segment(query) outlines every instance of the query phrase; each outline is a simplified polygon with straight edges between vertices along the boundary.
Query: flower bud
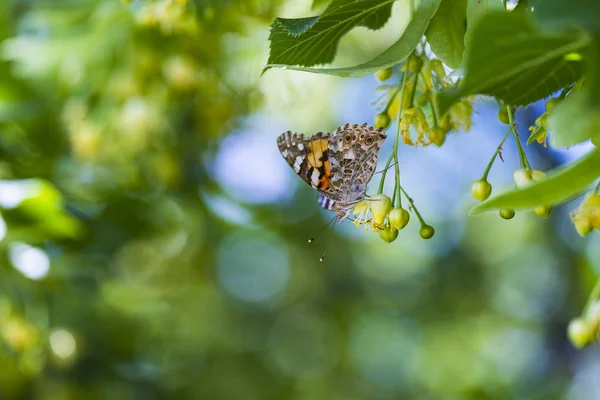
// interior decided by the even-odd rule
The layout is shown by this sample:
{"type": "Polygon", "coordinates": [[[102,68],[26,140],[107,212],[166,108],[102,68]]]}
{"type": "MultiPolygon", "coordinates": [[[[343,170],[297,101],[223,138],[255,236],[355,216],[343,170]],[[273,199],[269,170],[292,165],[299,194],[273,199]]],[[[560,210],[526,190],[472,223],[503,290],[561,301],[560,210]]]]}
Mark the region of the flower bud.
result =
{"type": "Polygon", "coordinates": [[[390,211],[388,215],[388,219],[391,225],[395,228],[399,230],[403,229],[408,223],[410,219],[410,214],[406,209],[400,208],[395,208],[390,211]]]}
{"type": "Polygon", "coordinates": [[[428,225],[424,225],[420,228],[419,235],[424,239],[429,239],[433,237],[435,232],[434,228],[432,226],[428,225]]]}
{"type": "Polygon", "coordinates": [[[384,229],[380,232],[380,237],[385,241],[389,243],[393,242],[398,236],[398,230],[389,224],[386,224],[384,229]]]}
{"type": "Polygon", "coordinates": [[[512,219],[515,215],[515,210],[513,209],[504,208],[499,210],[499,213],[502,218],[507,220],[512,219]]]}
{"type": "Polygon", "coordinates": [[[542,206],[538,206],[536,208],[535,206],[533,210],[535,214],[543,218],[547,218],[552,210],[552,206],[546,205],[542,206]]]}
{"type": "Polygon", "coordinates": [[[390,125],[391,119],[386,112],[381,112],[383,113],[378,113],[375,117],[374,123],[374,127],[377,129],[381,128],[384,129],[388,127],[390,125]]]}
{"type": "Polygon", "coordinates": [[[384,81],[388,79],[392,76],[393,72],[391,67],[390,67],[376,71],[375,75],[380,81],[384,81]]]}
{"type": "Polygon", "coordinates": [[[480,201],[484,201],[490,196],[492,189],[491,184],[487,180],[481,179],[474,182],[471,187],[472,194],[474,198],[480,201]]]}
{"type": "Polygon", "coordinates": [[[581,348],[585,346],[590,343],[593,339],[592,331],[586,321],[580,318],[578,318],[571,321],[568,326],[568,335],[569,339],[573,345],[577,348],[581,348]]]}
{"type": "Polygon", "coordinates": [[[513,172],[513,177],[515,182],[518,187],[523,187],[527,186],[536,181],[539,181],[545,178],[545,173],[541,171],[522,168],[519,168],[513,172]]]}

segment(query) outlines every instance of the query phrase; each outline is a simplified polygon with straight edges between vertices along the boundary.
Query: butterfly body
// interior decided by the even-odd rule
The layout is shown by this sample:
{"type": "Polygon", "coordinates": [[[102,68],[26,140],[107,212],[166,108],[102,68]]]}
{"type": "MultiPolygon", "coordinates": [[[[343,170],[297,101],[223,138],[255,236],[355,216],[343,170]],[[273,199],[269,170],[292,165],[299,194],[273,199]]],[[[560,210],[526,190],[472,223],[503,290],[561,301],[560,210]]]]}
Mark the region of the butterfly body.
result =
{"type": "Polygon", "coordinates": [[[381,129],[376,129],[366,124],[358,125],[347,124],[336,129],[333,134],[320,132],[309,138],[299,134],[288,131],[279,136],[277,140],[279,150],[284,158],[297,174],[319,193],[319,203],[323,208],[335,211],[338,221],[345,219],[353,206],[365,197],[366,189],[368,183],[372,177],[377,164],[379,152],[386,138],[385,132],[381,129]]]}

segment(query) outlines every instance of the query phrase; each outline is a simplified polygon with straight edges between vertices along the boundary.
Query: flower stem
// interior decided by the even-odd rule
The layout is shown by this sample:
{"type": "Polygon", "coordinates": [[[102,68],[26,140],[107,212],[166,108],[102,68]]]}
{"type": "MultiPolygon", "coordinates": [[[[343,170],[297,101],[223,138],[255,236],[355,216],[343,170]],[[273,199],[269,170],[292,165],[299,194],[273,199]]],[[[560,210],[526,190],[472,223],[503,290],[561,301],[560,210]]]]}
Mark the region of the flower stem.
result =
{"type": "Polygon", "coordinates": [[[398,207],[401,208],[402,206],[400,188],[401,188],[400,183],[400,177],[399,162],[397,154],[397,152],[394,152],[395,164],[395,182],[393,203],[394,207],[398,207]],[[396,194],[397,196],[397,203],[396,200],[396,194]]]}
{"type": "MultiPolygon", "coordinates": [[[[387,173],[388,168],[391,163],[392,159],[397,158],[397,153],[398,145],[400,130],[400,122],[403,106],[404,92],[408,78],[408,71],[405,70],[400,90],[401,94],[399,107],[398,111],[397,126],[395,140],[392,153],[388,159],[384,168],[377,193],[382,193],[387,173]]],[[[414,53],[414,50],[407,59],[407,63],[410,58],[414,53]]],[[[394,99],[398,92],[397,91],[392,99],[394,99]]]]}
{"type": "Polygon", "coordinates": [[[511,106],[507,106],[508,115],[510,128],[513,132],[518,149],[519,153],[520,160],[520,164],[522,168],[531,169],[530,165],[525,152],[520,141],[518,133],[515,127],[514,120],[513,111],[511,106]]]}
{"type": "Polygon", "coordinates": [[[501,150],[504,143],[512,131],[513,130],[509,128],[509,129],[500,143],[497,148],[495,152],[489,162],[485,170],[481,179],[483,180],[487,180],[488,175],[494,162],[500,151],[501,150]]]}
{"type": "Polygon", "coordinates": [[[591,291],[586,304],[582,313],[583,317],[585,315],[591,306],[600,296],[600,280],[599,278],[591,291]]]}
{"type": "Polygon", "coordinates": [[[594,194],[598,194],[600,191],[600,181],[599,181],[595,188],[594,193],[594,194]]]}
{"type": "Polygon", "coordinates": [[[412,199],[406,192],[403,188],[404,187],[400,186],[400,189],[405,196],[406,198],[409,202],[411,207],[414,211],[416,215],[420,222],[421,226],[423,226],[427,225],[421,216],[416,207],[412,199]]]}

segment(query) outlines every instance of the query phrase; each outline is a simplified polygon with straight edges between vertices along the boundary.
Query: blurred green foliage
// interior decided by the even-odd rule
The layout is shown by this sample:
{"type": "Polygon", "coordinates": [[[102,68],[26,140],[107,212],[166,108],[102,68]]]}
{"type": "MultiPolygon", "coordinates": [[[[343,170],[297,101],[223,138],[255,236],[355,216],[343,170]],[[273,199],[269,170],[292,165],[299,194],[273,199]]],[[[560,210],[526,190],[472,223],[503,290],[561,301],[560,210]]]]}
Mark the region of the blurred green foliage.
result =
{"type": "Polygon", "coordinates": [[[260,29],[265,51],[268,25],[278,13],[279,1],[245,0],[26,1],[10,0],[0,3],[0,214],[0,399],[320,399],[343,400],[413,398],[435,399],[584,398],[592,381],[572,378],[590,365],[576,358],[565,339],[565,325],[579,309],[594,278],[588,269],[600,256],[591,244],[586,251],[565,245],[548,223],[522,214],[508,222],[489,215],[467,220],[464,212],[436,219],[436,237],[425,243],[414,231],[388,246],[377,235],[331,234],[327,264],[317,263],[321,250],[304,243],[323,223],[308,187],[282,204],[242,205],[250,216],[241,222],[224,218],[208,204],[215,193],[237,205],[222,192],[211,168],[220,140],[240,125],[240,118],[256,110],[263,94],[242,69],[251,50],[235,41],[260,29]]]}

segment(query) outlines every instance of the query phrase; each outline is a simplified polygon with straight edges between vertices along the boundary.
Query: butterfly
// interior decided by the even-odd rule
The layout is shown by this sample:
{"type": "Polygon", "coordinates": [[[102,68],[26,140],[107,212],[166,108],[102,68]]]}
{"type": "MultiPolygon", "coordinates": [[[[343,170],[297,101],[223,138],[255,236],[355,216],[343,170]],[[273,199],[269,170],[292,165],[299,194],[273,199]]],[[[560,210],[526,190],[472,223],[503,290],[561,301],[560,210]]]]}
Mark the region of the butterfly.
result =
{"type": "Polygon", "coordinates": [[[376,129],[366,124],[346,124],[337,128],[333,134],[320,132],[309,138],[305,138],[303,134],[294,133],[288,131],[280,135],[277,139],[278,148],[283,157],[287,162],[300,177],[319,193],[318,202],[323,208],[335,211],[338,223],[348,217],[350,210],[365,197],[367,185],[374,174],[378,159],[379,153],[387,136],[382,129],[376,129]]]}

